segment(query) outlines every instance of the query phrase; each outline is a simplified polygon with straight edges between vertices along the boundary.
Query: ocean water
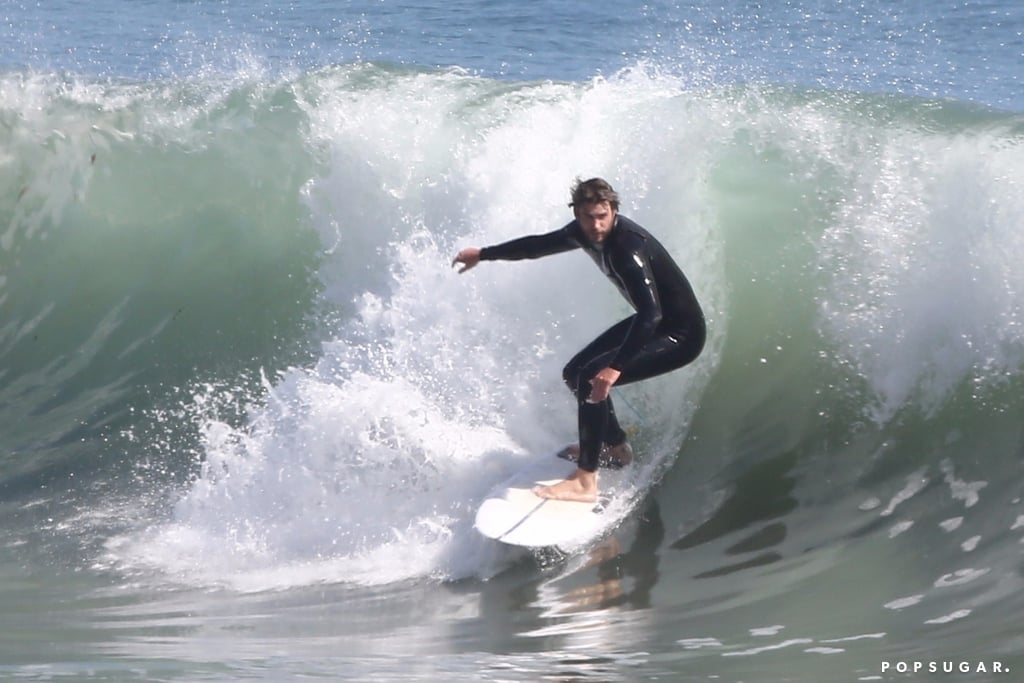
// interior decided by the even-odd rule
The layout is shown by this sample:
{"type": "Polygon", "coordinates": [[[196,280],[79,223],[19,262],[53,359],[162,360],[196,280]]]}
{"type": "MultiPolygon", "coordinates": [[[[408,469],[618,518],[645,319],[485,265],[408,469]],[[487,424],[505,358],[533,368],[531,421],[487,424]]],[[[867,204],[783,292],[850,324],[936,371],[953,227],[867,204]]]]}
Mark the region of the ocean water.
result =
{"type": "Polygon", "coordinates": [[[0,7],[0,679],[20,680],[181,681],[289,680],[470,681],[1012,681],[1024,673],[1020,612],[1024,606],[1024,273],[1024,6],[1015,0],[579,3],[128,1],[9,2],[0,7]],[[484,540],[471,529],[475,507],[496,481],[574,438],[574,404],[559,380],[561,365],[594,335],[627,313],[617,293],[579,253],[530,262],[485,264],[460,277],[449,266],[456,250],[562,226],[574,177],[606,176],[623,196],[623,211],[661,237],[687,272],[709,316],[709,347],[693,366],[616,392],[638,459],[612,529],[592,544],[565,553],[516,550],[484,540]]]}

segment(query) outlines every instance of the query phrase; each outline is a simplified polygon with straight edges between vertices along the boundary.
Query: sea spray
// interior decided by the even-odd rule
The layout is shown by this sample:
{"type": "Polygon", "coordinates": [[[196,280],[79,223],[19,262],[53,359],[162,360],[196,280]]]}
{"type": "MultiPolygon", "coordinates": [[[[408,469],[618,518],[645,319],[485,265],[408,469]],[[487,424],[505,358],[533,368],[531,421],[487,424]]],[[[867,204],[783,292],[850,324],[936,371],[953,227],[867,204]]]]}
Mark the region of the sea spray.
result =
{"type": "MultiPolygon", "coordinates": [[[[317,363],[273,379],[241,428],[212,418],[202,426],[205,454],[199,476],[175,506],[173,520],[142,533],[136,561],[160,566],[187,579],[258,587],[262,576],[285,582],[292,567],[303,565],[293,580],[376,582],[438,574],[450,578],[489,571],[477,562],[483,541],[470,532],[473,510],[485,492],[527,458],[540,456],[575,438],[573,402],[560,380],[560,368],[573,349],[630,311],[587,260],[566,256],[527,264],[488,264],[460,277],[450,267],[451,256],[461,244],[494,242],[522,232],[554,229],[572,218],[564,204],[575,171],[622,175],[620,190],[638,213],[680,215],[660,232],[669,246],[688,245],[680,260],[713,293],[713,262],[703,264],[708,228],[691,204],[701,168],[674,169],[662,146],[651,139],[652,120],[640,115],[639,98],[658,108],[680,95],[664,81],[627,74],[619,81],[578,86],[529,84],[513,89],[455,73],[413,74],[372,73],[371,85],[344,69],[303,84],[303,108],[312,113],[310,143],[326,162],[326,170],[302,188],[325,250],[321,274],[327,300],[338,312],[317,363]],[[680,183],[675,210],[663,207],[652,184],[680,183]],[[612,144],[623,125],[635,127],[635,150],[612,144]],[[565,149],[561,168],[550,167],[549,148],[565,149]],[[659,172],[653,178],[642,171],[645,156],[659,172]],[[510,144],[533,130],[527,146],[510,144]],[[384,93],[392,108],[380,110],[384,93]]],[[[650,482],[670,463],[685,430],[702,372],[698,364],[689,377],[626,390],[644,418],[636,437],[648,456],[638,475],[650,482]]]]}

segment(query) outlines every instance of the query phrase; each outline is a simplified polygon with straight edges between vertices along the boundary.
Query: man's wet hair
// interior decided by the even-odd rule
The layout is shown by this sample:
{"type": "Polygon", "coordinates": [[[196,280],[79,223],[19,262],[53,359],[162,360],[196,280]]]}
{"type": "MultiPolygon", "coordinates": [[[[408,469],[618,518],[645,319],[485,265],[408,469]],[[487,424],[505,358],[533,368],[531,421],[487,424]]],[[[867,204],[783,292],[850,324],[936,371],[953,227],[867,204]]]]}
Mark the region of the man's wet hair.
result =
{"type": "Polygon", "coordinates": [[[619,205],[619,199],[618,195],[608,182],[601,178],[592,178],[584,181],[577,178],[575,185],[571,189],[571,196],[572,200],[569,206],[575,208],[588,204],[599,203],[607,201],[613,210],[618,211],[619,205]]]}

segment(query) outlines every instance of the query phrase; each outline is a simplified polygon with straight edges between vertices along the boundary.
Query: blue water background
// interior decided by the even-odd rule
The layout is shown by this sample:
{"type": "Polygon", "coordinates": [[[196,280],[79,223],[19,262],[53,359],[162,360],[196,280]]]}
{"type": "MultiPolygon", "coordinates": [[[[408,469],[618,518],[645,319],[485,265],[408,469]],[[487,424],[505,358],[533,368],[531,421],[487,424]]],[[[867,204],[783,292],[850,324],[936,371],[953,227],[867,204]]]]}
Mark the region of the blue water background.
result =
{"type": "Polygon", "coordinates": [[[1020,79],[1024,68],[1024,5],[1014,0],[939,0],[928,2],[824,0],[780,3],[733,0],[718,2],[395,2],[391,0],[338,2],[178,1],[133,2],[104,0],[96,2],[7,2],[0,16],[0,67],[143,79],[211,71],[231,72],[254,64],[274,71],[364,61],[432,68],[459,67],[480,75],[516,79],[581,80],[645,62],[692,75],[698,81],[734,82],[753,81],[869,92],[894,92],[921,97],[962,99],[1019,111],[1024,104],[1020,79]]]}

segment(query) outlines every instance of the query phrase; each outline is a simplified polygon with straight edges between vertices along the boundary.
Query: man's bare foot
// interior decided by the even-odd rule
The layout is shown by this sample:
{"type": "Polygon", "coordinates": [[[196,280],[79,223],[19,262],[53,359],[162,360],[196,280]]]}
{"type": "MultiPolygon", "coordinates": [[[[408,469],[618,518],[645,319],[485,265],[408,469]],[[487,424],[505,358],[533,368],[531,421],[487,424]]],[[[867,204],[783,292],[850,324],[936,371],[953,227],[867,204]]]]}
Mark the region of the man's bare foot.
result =
{"type": "MultiPolygon", "coordinates": [[[[611,469],[620,469],[631,464],[633,457],[632,450],[627,441],[615,446],[603,445],[599,457],[599,467],[611,469]]],[[[557,453],[558,457],[574,462],[578,462],[580,451],[579,444],[569,444],[557,453]]]]}
{"type": "Polygon", "coordinates": [[[534,494],[542,498],[589,503],[596,502],[598,490],[597,483],[597,474],[593,472],[588,472],[578,469],[565,480],[549,486],[538,486],[533,489],[534,494]]]}

